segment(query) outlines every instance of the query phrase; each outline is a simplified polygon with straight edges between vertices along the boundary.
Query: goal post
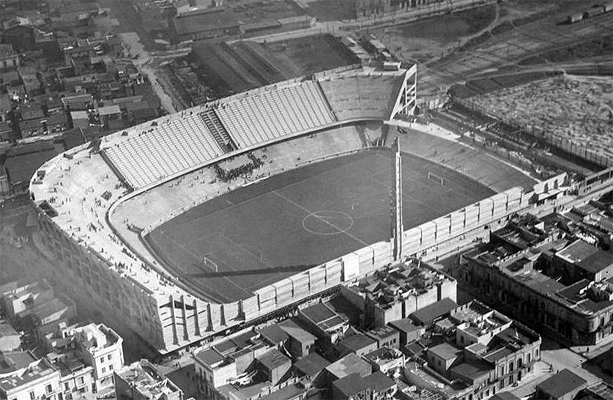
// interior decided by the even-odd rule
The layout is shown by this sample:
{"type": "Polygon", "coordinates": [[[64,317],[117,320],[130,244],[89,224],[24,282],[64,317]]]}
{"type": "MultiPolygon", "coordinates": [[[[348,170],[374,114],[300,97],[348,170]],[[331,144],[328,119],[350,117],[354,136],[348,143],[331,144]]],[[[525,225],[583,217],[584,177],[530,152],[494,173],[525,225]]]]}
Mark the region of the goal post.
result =
{"type": "Polygon", "coordinates": [[[432,181],[440,185],[440,186],[444,186],[445,185],[445,181],[444,178],[434,173],[430,172],[428,172],[427,176],[429,181],[432,181]]]}
{"type": "Polygon", "coordinates": [[[219,272],[218,267],[218,265],[207,257],[203,255],[203,256],[200,257],[201,262],[207,267],[212,269],[213,270],[217,273],[219,272]]]}

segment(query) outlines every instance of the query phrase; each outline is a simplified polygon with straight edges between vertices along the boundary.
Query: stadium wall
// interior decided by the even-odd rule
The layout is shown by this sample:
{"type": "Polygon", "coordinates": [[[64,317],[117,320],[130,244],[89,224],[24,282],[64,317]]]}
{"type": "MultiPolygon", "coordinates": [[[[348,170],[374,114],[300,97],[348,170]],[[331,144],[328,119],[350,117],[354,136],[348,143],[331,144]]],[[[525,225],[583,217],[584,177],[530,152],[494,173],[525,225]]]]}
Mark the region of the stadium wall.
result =
{"type": "Polygon", "coordinates": [[[125,271],[118,269],[103,256],[91,248],[78,243],[62,229],[48,216],[40,208],[37,217],[39,227],[41,231],[40,239],[47,249],[52,252],[55,257],[59,272],[64,273],[61,280],[68,285],[75,283],[66,281],[73,279],[78,286],[84,289],[91,295],[91,299],[104,310],[122,318],[130,328],[137,332],[149,343],[156,348],[163,348],[165,343],[163,323],[159,309],[158,296],[140,282],[134,279],[125,271]]]}
{"type": "MultiPolygon", "coordinates": [[[[392,262],[391,242],[378,242],[355,251],[346,255],[257,290],[253,297],[242,301],[244,314],[247,321],[302,300],[324,290],[345,282],[350,282],[371,274],[392,262]]],[[[489,231],[505,224],[509,216],[530,207],[533,192],[527,193],[521,188],[517,187],[497,194],[440,218],[425,223],[404,232],[403,241],[406,256],[430,258],[455,249],[459,239],[473,231],[489,231]]]]}
{"type": "MultiPolygon", "coordinates": [[[[193,344],[199,344],[219,332],[255,320],[279,309],[307,299],[335,286],[367,276],[391,263],[391,242],[378,242],[355,251],[257,290],[252,297],[235,302],[220,304],[203,301],[161,275],[160,280],[167,282],[168,290],[153,291],[131,277],[129,272],[117,268],[92,249],[77,243],[74,238],[70,237],[39,209],[39,224],[46,235],[42,235],[44,243],[60,261],[59,266],[87,290],[92,293],[92,299],[105,310],[125,321],[129,326],[162,354],[193,344]]],[[[464,240],[504,225],[509,215],[531,208],[534,192],[526,193],[520,188],[513,188],[406,231],[403,235],[405,255],[428,259],[456,250],[464,240]]]]}

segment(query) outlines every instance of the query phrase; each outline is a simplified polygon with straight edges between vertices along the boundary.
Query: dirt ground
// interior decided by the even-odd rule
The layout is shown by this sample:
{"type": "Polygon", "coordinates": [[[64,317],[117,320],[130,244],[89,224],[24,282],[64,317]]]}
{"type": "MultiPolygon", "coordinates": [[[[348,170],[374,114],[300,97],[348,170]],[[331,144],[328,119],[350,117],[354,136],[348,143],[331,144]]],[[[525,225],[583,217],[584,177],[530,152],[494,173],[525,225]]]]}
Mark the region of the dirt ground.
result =
{"type": "Polygon", "coordinates": [[[357,62],[338,40],[328,35],[322,35],[270,43],[266,45],[266,49],[271,52],[279,59],[294,65],[297,72],[295,76],[307,75],[325,70],[339,67],[351,64],[357,62]]]}
{"type": "MultiPolygon", "coordinates": [[[[570,13],[583,11],[596,3],[573,0],[516,0],[456,13],[405,25],[371,30],[400,58],[417,63],[420,74],[419,95],[425,96],[446,91],[449,85],[503,69],[506,73],[540,68],[552,68],[552,64],[522,66],[521,61],[544,52],[563,48],[611,34],[610,27],[613,23],[613,12],[571,25],[562,23],[570,13]]],[[[599,54],[581,54],[585,62],[585,57],[602,56],[607,40],[599,40],[599,54]]]]}

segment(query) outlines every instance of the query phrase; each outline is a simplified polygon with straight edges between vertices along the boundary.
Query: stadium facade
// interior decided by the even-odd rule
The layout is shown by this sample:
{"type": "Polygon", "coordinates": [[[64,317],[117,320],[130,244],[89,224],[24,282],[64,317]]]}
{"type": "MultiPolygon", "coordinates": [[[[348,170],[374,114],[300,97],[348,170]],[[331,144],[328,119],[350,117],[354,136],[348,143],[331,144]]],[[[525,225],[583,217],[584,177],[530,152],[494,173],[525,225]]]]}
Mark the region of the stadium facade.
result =
{"type": "MultiPolygon", "coordinates": [[[[390,263],[392,259],[391,241],[375,243],[339,258],[256,290],[251,297],[228,303],[216,302],[164,268],[145,245],[142,236],[162,222],[147,226],[132,221],[116,220],[117,211],[125,201],[133,201],[163,185],[179,181],[187,174],[256,149],[349,125],[375,121],[389,123],[414,113],[416,105],[416,66],[392,71],[351,67],[275,84],[219,100],[146,123],[70,150],[44,164],[30,180],[30,193],[37,212],[43,244],[53,252],[58,261],[58,269],[74,278],[90,292],[92,301],[126,321],[132,329],[162,354],[205,340],[218,332],[248,322],[345,282],[352,281],[390,263]],[[125,225],[137,240],[129,238],[125,225]]],[[[405,256],[421,255],[453,238],[501,221],[508,215],[528,206],[530,195],[517,187],[403,233],[402,242],[405,256]]],[[[143,212],[159,216],[160,222],[169,219],[173,210],[148,206],[146,199],[142,204],[143,212]]]]}

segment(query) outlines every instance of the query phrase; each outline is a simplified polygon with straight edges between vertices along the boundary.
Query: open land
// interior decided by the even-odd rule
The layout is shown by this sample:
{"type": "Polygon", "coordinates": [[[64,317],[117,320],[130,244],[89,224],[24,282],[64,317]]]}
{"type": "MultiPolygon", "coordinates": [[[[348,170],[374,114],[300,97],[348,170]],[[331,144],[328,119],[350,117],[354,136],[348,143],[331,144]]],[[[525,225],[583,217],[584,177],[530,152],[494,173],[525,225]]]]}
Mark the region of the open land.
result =
{"type": "Polygon", "coordinates": [[[357,58],[348,50],[343,46],[339,40],[329,35],[319,35],[302,38],[282,41],[266,44],[265,48],[282,61],[293,64],[296,70],[295,76],[303,76],[322,71],[352,64],[358,62],[357,58]]]}
{"type": "Polygon", "coordinates": [[[568,70],[609,61],[613,55],[607,38],[611,35],[612,13],[601,15],[573,24],[563,23],[569,14],[585,11],[598,2],[579,2],[571,0],[553,1],[517,0],[461,12],[413,23],[371,30],[401,59],[417,61],[421,76],[419,89],[422,96],[445,91],[450,84],[491,76],[559,70],[560,66],[568,70]],[[578,52],[577,45],[584,50],[578,52]]]}
{"type": "MultiPolygon", "coordinates": [[[[254,290],[375,242],[389,239],[389,214],[390,160],[385,152],[369,152],[326,161],[275,176],[263,182],[237,190],[196,207],[155,229],[147,239],[157,253],[178,276],[205,291],[215,300],[233,301],[250,296],[254,290]],[[214,263],[206,262],[203,256],[214,263]]],[[[406,229],[458,209],[494,193],[491,189],[454,171],[422,159],[404,154],[403,159],[404,224],[406,229]],[[444,179],[442,186],[438,177],[444,179]]]]}

